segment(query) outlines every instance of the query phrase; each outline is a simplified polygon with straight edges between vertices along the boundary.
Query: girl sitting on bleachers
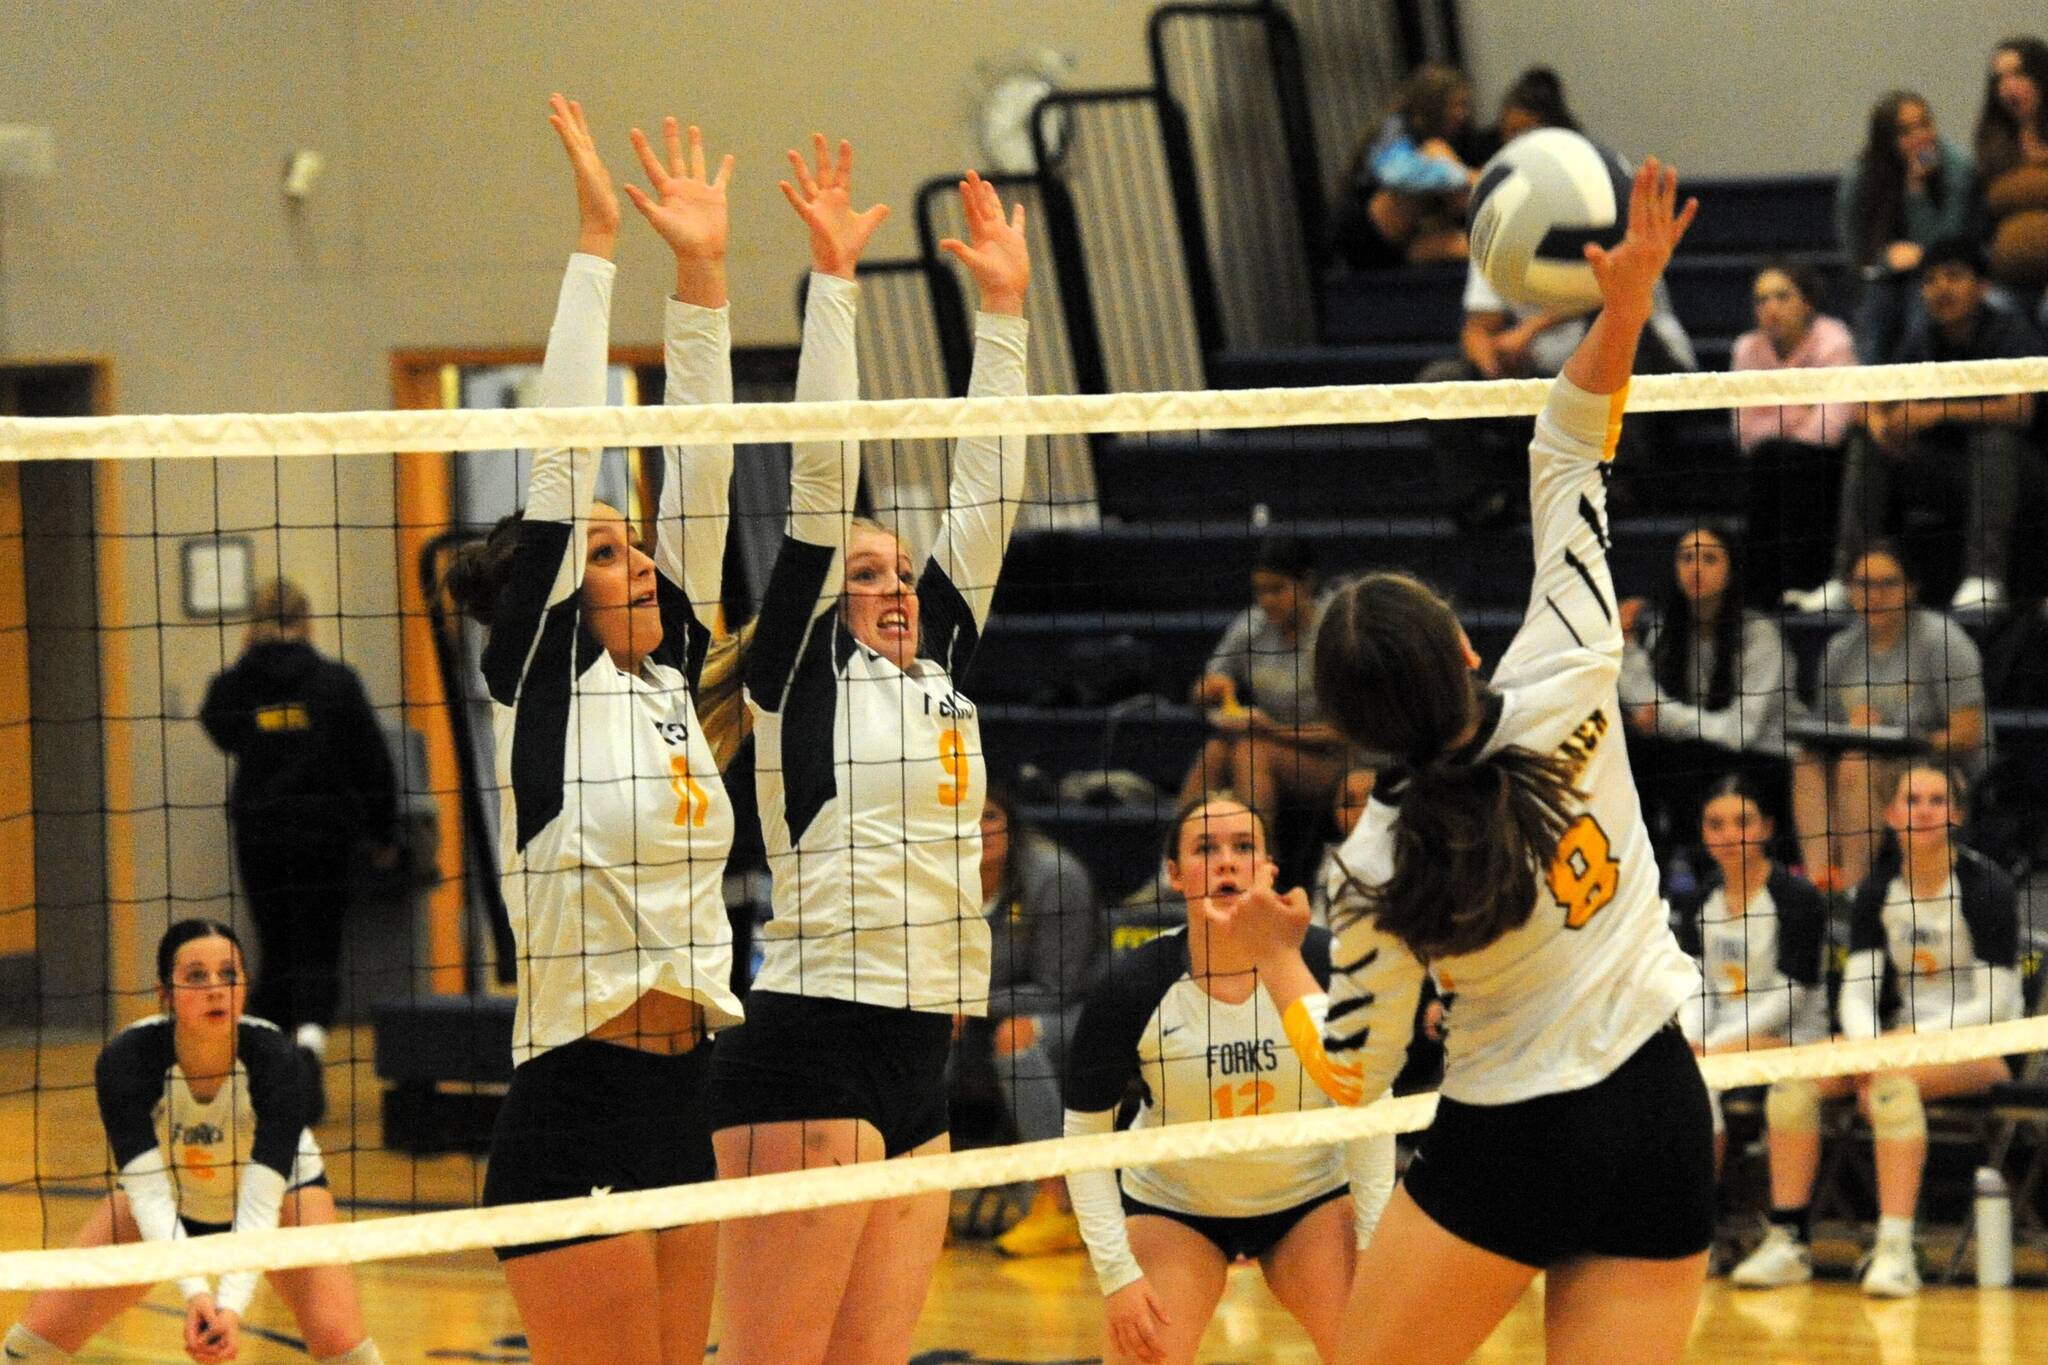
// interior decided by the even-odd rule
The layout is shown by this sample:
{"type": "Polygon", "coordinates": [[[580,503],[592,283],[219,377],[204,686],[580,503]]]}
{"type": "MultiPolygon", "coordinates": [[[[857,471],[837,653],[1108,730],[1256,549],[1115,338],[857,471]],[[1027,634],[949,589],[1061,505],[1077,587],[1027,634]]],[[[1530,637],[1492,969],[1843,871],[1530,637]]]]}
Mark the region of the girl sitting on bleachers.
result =
{"type": "Polygon", "coordinates": [[[1455,147],[1469,129],[1473,96],[1468,78],[1455,67],[1431,61],[1418,67],[1400,86],[1384,119],[1363,139],[1348,169],[1334,214],[1336,251],[1356,269],[1385,269],[1408,263],[1462,260],[1469,254],[1464,219],[1466,198],[1479,175],[1455,147]]]}
{"type": "MultiPolygon", "coordinates": [[[[2018,962],[2018,921],[2015,885],[1998,866],[1955,841],[1966,794],[1960,774],[1938,763],[1921,761],[1900,776],[1885,817],[1900,846],[1857,890],[1851,914],[1849,954],[1837,1002],[1841,1034],[1852,1041],[1889,1032],[1922,1034],[2019,1018],[2023,1008],[2018,962]]],[[[1821,1101],[1854,1095],[1874,1134],[1880,1220],[1875,1244],[1860,1278],[1866,1295],[1908,1297],[1920,1288],[1912,1230],[1927,1153],[1925,1100],[1977,1095],[2011,1076],[2006,1060],[1995,1056],[1864,1075],[1778,1082],[1767,1099],[1773,1212],[1768,1237],[1732,1274],[1734,1284],[1755,1289],[1810,1280],[1811,1201],[1820,1152],[1821,1101]]]]}

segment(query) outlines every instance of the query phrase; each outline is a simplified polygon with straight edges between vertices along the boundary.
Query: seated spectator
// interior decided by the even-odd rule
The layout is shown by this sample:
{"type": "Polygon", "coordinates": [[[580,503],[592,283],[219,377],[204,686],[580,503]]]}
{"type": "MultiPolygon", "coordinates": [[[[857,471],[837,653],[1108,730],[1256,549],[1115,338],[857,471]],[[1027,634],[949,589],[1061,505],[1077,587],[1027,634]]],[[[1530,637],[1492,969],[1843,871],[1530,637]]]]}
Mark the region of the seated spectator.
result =
{"type": "Polygon", "coordinates": [[[1255,603],[1228,626],[1193,690],[1193,704],[1208,710],[1215,733],[1205,744],[1183,786],[1182,800],[1191,800],[1204,792],[1229,789],[1243,793],[1270,830],[1277,827],[1281,801],[1286,798],[1320,811],[1349,764],[1347,749],[1338,733],[1324,721],[1314,688],[1314,639],[1321,608],[1317,593],[1318,575],[1311,550],[1294,536],[1274,535],[1259,544],[1250,577],[1255,603]]]}
{"type": "Polygon", "coordinates": [[[1993,53],[1976,134],[1976,155],[1988,230],[1989,259],[1994,277],[2035,301],[2048,283],[2048,44],[2035,37],[2015,37],[2000,43],[1993,53]]]}
{"type": "Polygon", "coordinates": [[[1376,784],[1377,774],[1370,768],[1356,767],[1346,772],[1337,785],[1332,803],[1332,818],[1337,838],[1325,846],[1315,877],[1307,888],[1310,899],[1312,925],[1327,929],[1332,876],[1338,870],[1337,851],[1355,828],[1376,784]]]}
{"type": "Polygon", "coordinates": [[[1862,282],[1855,326],[1858,353],[1865,363],[1880,363],[1893,353],[1920,312],[1916,287],[1924,250],[1936,241],[1963,233],[1971,220],[1976,191],[1975,168],[1968,154],[1937,133],[1929,104],[1916,92],[1898,89],[1883,96],[1870,110],[1866,145],[1838,182],[1837,243],[1862,282]]]}
{"type": "MultiPolygon", "coordinates": [[[[2012,394],[1993,397],[1868,404],[1847,445],[1836,547],[1836,578],[1811,593],[1787,596],[1788,604],[1804,610],[1840,610],[1847,600],[1840,576],[1873,536],[1885,534],[1892,516],[1895,483],[1908,473],[1965,502],[1963,578],[1952,599],[1954,609],[1989,610],[2005,602],[2014,526],[2024,497],[2037,494],[2041,483],[2040,452],[2027,430],[2035,414],[2033,395],[2012,394]]],[[[2048,353],[2040,334],[2024,319],[1987,301],[1989,284],[1977,246],[1965,238],[1948,238],[1929,247],[1923,258],[1921,292],[1926,316],[1889,360],[1896,363],[2017,358],[2048,353]]]]}
{"type": "MultiPolygon", "coordinates": [[[[1971,638],[1954,620],[1938,612],[1913,606],[1913,587],[1897,548],[1883,541],[1870,544],[1849,570],[1848,593],[1858,619],[1830,639],[1820,664],[1816,709],[1832,728],[1883,729],[1924,742],[1937,762],[1953,765],[1972,779],[1984,768],[1986,735],[1984,678],[1980,653],[1971,638]]],[[[1802,751],[1794,764],[1794,808],[1808,876],[1826,890],[1852,886],[1867,875],[1883,797],[1895,777],[1894,765],[1853,748],[1834,761],[1802,751]]]]}
{"type": "MultiPolygon", "coordinates": [[[[1714,868],[1694,892],[1672,903],[1680,945],[1700,961],[1703,978],[1702,996],[1682,1009],[1679,1022],[1696,1055],[1703,1056],[1828,1041],[1830,1030],[1823,962],[1827,916],[1821,895],[1810,883],[1777,865],[1768,852],[1774,825],[1755,793],[1737,776],[1717,782],[1705,801],[1698,834],[1714,868]]],[[[1725,1159],[1726,1132],[1719,1091],[1711,1091],[1717,1170],[1725,1159]]]]}
{"type": "Polygon", "coordinates": [[[1738,540],[1731,532],[1703,524],[1680,537],[1656,621],[1643,623],[1640,598],[1623,603],[1621,614],[1627,642],[1619,688],[1628,729],[1631,762],[1654,843],[1667,872],[1679,847],[1693,839],[1707,791],[1732,773],[1745,774],[1774,822],[1784,814],[1789,773],[1786,721],[1799,708],[1793,662],[1774,620],[1743,608],[1738,540]]]}
{"type": "Polygon", "coordinates": [[[1468,249],[1464,219],[1467,198],[1478,172],[1460,156],[1455,144],[1468,133],[1473,99],[1468,78],[1455,67],[1431,61],[1418,67],[1402,82],[1384,119],[1364,138],[1349,167],[1334,215],[1335,246],[1339,255],[1355,269],[1380,269],[1415,263],[1466,259],[1468,249]]]}
{"type": "MultiPolygon", "coordinates": [[[[2015,886],[2002,870],[1954,840],[1965,796],[1960,775],[1937,764],[1915,763],[1898,780],[1885,815],[1899,839],[1901,858],[1859,886],[1851,914],[1849,956],[1837,1002],[1843,1037],[1874,1038],[1882,1032],[1927,1033],[2018,1018],[2022,1013],[2015,886]],[[1895,998],[1897,1010],[1887,1019],[1880,1006],[1895,998]]],[[[1811,1202],[1821,1143],[1821,1101],[1854,1095],[1874,1134],[1880,1218],[1875,1247],[1861,1279],[1866,1295],[1908,1297],[1919,1289],[1913,1239],[1914,1216],[1928,1150],[1923,1101],[1980,1094],[2011,1075],[2004,1058],[1993,1057],[1856,1076],[1779,1082],[1766,1100],[1773,1209],[1768,1237],[1730,1276],[1737,1286],[1762,1289],[1810,1280],[1811,1202]]]]}
{"type": "MultiPolygon", "coordinates": [[[[1754,606],[1775,607],[1787,589],[1812,590],[1828,578],[1835,504],[1840,484],[1840,448],[1855,425],[1858,408],[1848,403],[1740,408],[1735,412],[1736,438],[1747,463],[1747,537],[1751,551],[1744,599],[1754,606]]],[[[1806,266],[1775,264],[1765,266],[1753,280],[1752,291],[1757,327],[1736,339],[1730,369],[1742,371],[1849,366],[1857,362],[1851,332],[1839,319],[1818,313],[1818,279],[1806,266]]]]}
{"type": "MultiPolygon", "coordinates": [[[[981,813],[981,890],[991,930],[991,982],[987,1025],[975,1020],[963,1037],[962,1049],[987,1047],[992,1053],[999,1091],[1023,1142],[1060,1136],[1062,1120],[1060,1085],[1066,1043],[1087,987],[1102,955],[1094,888],[1088,873],[1076,857],[1023,821],[1010,794],[991,785],[981,813]]],[[[996,1242],[999,1249],[1017,1257],[1080,1249],[1082,1245],[1062,1179],[1041,1181],[1030,1211],[996,1242]]]]}

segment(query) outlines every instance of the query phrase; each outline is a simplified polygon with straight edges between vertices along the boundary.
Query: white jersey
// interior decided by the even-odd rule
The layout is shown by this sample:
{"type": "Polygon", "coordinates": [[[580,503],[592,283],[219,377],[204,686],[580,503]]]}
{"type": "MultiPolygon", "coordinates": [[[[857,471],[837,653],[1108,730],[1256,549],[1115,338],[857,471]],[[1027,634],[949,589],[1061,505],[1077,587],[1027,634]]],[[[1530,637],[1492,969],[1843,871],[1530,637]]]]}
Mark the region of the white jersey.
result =
{"type": "MultiPolygon", "coordinates": [[[[583,621],[579,604],[588,520],[601,451],[541,450],[535,455],[510,578],[495,608],[482,668],[494,704],[496,772],[504,794],[500,838],[503,893],[520,954],[513,1052],[515,1066],[589,1033],[655,990],[700,1003],[712,1030],[739,1022],[742,1008],[730,989],[731,931],[723,903],[723,872],[734,834],[734,814],[690,697],[717,619],[717,567],[723,555],[729,446],[669,451],[657,532],[657,590],[665,635],[638,675],[620,671],[583,621]]],[[[542,373],[542,402],[556,406],[598,406],[604,402],[613,263],[578,253],[569,263],[542,373]]],[[[725,312],[671,303],[667,320],[670,400],[729,401],[725,312]]]]}
{"type": "Polygon", "coordinates": [[[1913,1032],[1933,1032],[2019,1018],[2024,1008],[2018,970],[2018,918],[2015,886],[2003,871],[1974,851],[1958,850],[1952,872],[1936,895],[1915,898],[1904,876],[1880,872],[1860,886],[1851,912],[1851,941],[1841,989],[1840,1016],[1846,1037],[1875,1037],[1885,1023],[1882,1005],[1889,994],[1898,1000],[1889,1024],[1913,1032]]]}
{"type": "Polygon", "coordinates": [[[1680,907],[1678,933],[1682,945],[1703,964],[1702,995],[1684,1005],[1679,1017],[1688,1040],[1711,1051],[1769,1043],[1807,1044],[1827,1041],[1830,1035],[1823,958],[1826,930],[1825,909],[1817,889],[1789,873],[1777,869],[1740,914],[1731,910],[1724,887],[1717,882],[1698,904],[1680,907]]]}
{"type": "MultiPolygon", "coordinates": [[[[986,783],[977,709],[956,687],[977,646],[1024,488],[1024,438],[964,438],[956,450],[951,501],[939,537],[917,580],[923,651],[908,671],[854,641],[838,609],[859,465],[858,442],[796,444],[793,454],[790,526],[762,602],[744,676],[756,734],[759,807],[772,878],[774,917],[763,930],[763,963],[755,988],[929,1012],[983,1014],[987,1007],[991,937],[979,897],[979,823],[986,783]]],[[[854,331],[857,288],[842,279],[814,274],[808,296],[797,399],[813,401],[858,397],[854,331]]],[[[1024,394],[1026,326],[1021,318],[980,314],[970,397],[1024,394]]]]}
{"type": "Polygon", "coordinates": [[[1528,920],[1484,948],[1425,964],[1363,913],[1360,891],[1389,881],[1403,779],[1397,771],[1384,778],[1337,857],[1329,918],[1338,935],[1325,1038],[1331,1058],[1359,1068],[1359,1100],[1367,1103],[1383,1094],[1405,1059],[1424,974],[1432,974],[1446,1002],[1447,1058],[1442,1094],[1468,1104],[1502,1104],[1594,1085],[1617,1069],[1700,988],[1700,973],[1673,938],[1623,739],[1616,689],[1624,646],[1607,558],[1606,467],[1618,438],[1626,392],[1592,396],[1563,379],[1556,380],[1530,446],[1535,575],[1525,621],[1496,669],[1476,752],[1483,757],[1511,745],[1567,758],[1587,799],[1565,833],[1528,920]]]}
{"type": "MultiPolygon", "coordinates": [[[[1142,1093],[1132,1128],[1141,1129],[1214,1119],[1321,1109],[1333,1103],[1308,1076],[1287,1037],[1281,1015],[1265,991],[1256,989],[1235,1005],[1215,998],[1190,973],[1187,932],[1177,929],[1114,959],[1087,999],[1075,1029],[1063,1091],[1066,1108],[1084,1113],[1116,1110],[1133,1078],[1142,1093]]],[[[1122,1170],[1122,1189],[1148,1205],[1204,1216],[1250,1217],[1289,1209],[1346,1184],[1347,1175],[1337,1146],[1270,1150],[1122,1170]]],[[[1302,950],[1318,981],[1329,980],[1329,935],[1312,928],[1302,950]]]]}

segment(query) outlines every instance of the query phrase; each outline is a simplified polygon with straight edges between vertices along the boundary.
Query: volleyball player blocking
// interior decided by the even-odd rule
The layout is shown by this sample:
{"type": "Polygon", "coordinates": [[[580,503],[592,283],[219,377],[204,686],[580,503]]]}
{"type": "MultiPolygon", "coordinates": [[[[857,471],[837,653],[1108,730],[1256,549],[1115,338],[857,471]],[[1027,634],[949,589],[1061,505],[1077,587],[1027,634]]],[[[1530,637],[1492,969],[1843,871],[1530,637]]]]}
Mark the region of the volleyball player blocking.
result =
{"type": "Polygon", "coordinates": [[[1700,990],[1700,974],[1672,935],[1623,739],[1616,688],[1624,646],[1607,558],[1606,488],[1635,354],[1662,273],[1698,206],[1676,210],[1677,175],[1648,158],[1632,184],[1627,235],[1614,249],[1586,248],[1604,307],[1553,387],[1529,448],[1535,573],[1525,621],[1488,684],[1449,604],[1405,574],[1376,573],[1340,591],[1327,610],[1316,653],[1317,694],[1348,739],[1392,763],[1332,868],[1333,977],[1326,995],[1301,963],[1307,905],[1263,889],[1231,909],[1239,939],[1261,938],[1260,971],[1310,1072],[1336,1098],[1354,1104],[1382,1096],[1401,1065],[1426,976],[1447,999],[1448,1059],[1438,1113],[1357,1268],[1337,1359],[1346,1363],[1462,1361],[1480,1346],[1538,1273],[1546,1273],[1546,1343],[1551,1359],[1660,1362],[1680,1357],[1701,1295],[1714,1214],[1711,1124],[1706,1088],[1673,1013],[1700,990]]]}

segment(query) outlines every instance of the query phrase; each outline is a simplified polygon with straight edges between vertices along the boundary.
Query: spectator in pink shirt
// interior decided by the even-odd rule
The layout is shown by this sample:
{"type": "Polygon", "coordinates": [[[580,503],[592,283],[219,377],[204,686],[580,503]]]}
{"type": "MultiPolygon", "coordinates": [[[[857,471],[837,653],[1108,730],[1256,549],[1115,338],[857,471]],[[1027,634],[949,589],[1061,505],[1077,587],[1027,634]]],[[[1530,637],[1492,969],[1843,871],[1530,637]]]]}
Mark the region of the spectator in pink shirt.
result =
{"type": "MultiPolygon", "coordinates": [[[[1749,601],[1758,607],[1773,607],[1787,590],[1812,589],[1828,575],[1841,473],[1841,446],[1854,424],[1854,404],[1743,407],[1735,412],[1737,440],[1748,464],[1747,530],[1751,547],[1749,601]]],[[[1757,326],[1735,341],[1730,367],[1736,371],[1847,366],[1857,364],[1851,332],[1841,320],[1817,312],[1818,286],[1813,273],[1804,266],[1773,263],[1758,272],[1751,287],[1757,326]]]]}

